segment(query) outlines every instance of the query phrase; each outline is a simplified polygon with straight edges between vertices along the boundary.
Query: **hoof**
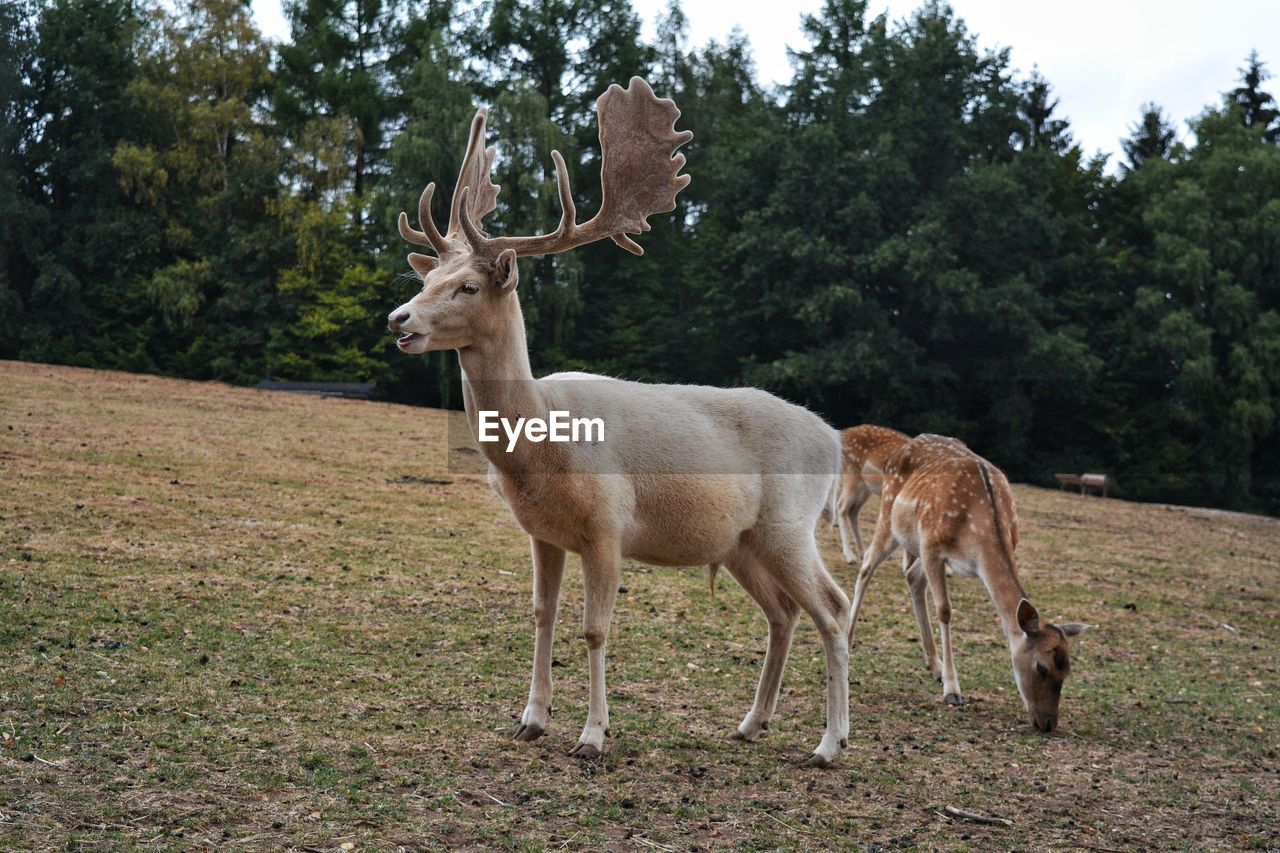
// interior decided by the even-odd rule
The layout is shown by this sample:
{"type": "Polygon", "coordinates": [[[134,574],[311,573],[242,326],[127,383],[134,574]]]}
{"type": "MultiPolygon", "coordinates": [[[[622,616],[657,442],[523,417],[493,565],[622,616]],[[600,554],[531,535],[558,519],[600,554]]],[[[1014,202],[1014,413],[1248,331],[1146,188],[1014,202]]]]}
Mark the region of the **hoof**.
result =
{"type": "Polygon", "coordinates": [[[834,761],[826,758],[819,753],[815,752],[804,762],[804,766],[815,768],[828,768],[834,766],[834,761]]]}
{"type": "Polygon", "coordinates": [[[949,705],[958,706],[962,705],[966,702],[960,693],[949,693],[944,696],[944,702],[949,705]]]}
{"type": "Polygon", "coordinates": [[[544,735],[545,731],[542,727],[536,724],[522,724],[514,735],[515,741],[530,742],[544,735]]]}
{"type": "Polygon", "coordinates": [[[601,751],[593,745],[584,743],[578,743],[569,753],[570,756],[583,760],[592,760],[597,758],[601,755],[601,751]]]}
{"type": "Polygon", "coordinates": [[[752,735],[749,735],[737,729],[727,736],[727,739],[734,741],[747,742],[755,742],[759,737],[759,732],[752,735]]]}

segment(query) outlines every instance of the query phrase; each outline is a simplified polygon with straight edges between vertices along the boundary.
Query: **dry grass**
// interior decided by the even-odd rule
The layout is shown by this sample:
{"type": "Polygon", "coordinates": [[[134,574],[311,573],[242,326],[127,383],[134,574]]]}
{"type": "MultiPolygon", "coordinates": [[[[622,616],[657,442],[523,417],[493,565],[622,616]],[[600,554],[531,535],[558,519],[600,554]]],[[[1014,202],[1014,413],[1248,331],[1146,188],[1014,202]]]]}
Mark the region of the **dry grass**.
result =
{"type": "MultiPolygon", "coordinates": [[[[1278,525],[1274,520],[1106,501],[1018,486],[1025,582],[1047,618],[1089,620],[1101,628],[1077,644],[1059,733],[1043,738],[1025,724],[991,608],[979,586],[957,581],[959,669],[970,704],[946,708],[920,657],[904,584],[887,568],[877,579],[852,657],[852,747],[833,772],[796,767],[818,740],[822,722],[820,649],[811,626],[799,631],[777,722],[757,745],[724,740],[749,705],[763,649],[764,621],[729,579],[712,600],[702,572],[626,567],[609,657],[613,734],[605,760],[586,764],[567,757],[585,714],[585,658],[577,624],[582,586],[568,580],[558,633],[556,710],[548,736],[530,746],[510,740],[525,697],[532,639],[526,539],[481,479],[446,471],[444,414],[398,406],[270,394],[220,385],[0,362],[0,847],[412,848],[423,846],[676,849],[728,845],[762,847],[1278,847],[1278,525]],[[940,814],[946,805],[1013,819],[1011,827],[952,822],[940,814]]],[[[824,530],[825,554],[848,588],[853,578],[824,530]]]]}

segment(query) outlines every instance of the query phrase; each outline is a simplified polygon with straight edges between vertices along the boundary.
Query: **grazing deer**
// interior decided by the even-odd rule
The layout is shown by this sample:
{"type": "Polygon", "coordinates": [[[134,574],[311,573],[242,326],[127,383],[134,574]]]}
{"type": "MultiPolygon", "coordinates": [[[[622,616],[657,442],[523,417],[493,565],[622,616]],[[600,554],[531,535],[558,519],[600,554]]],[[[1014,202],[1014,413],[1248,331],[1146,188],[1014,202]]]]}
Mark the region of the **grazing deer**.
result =
{"type": "Polygon", "coordinates": [[[858,519],[861,509],[872,495],[880,495],[884,469],[888,455],[910,440],[908,436],[893,429],[867,424],[844,429],[841,433],[842,455],[842,480],[834,519],[839,529],[843,555],[847,563],[852,563],[862,555],[863,545],[858,519]],[[851,548],[849,537],[850,527],[856,542],[856,552],[851,548]]]}
{"type": "Polygon", "coordinates": [[[1044,624],[1020,584],[1014,554],[1017,543],[1017,520],[1011,490],[1003,473],[955,439],[925,433],[891,453],[885,466],[882,502],[873,539],[864,557],[855,587],[851,633],[869,583],[877,567],[900,545],[903,550],[903,565],[921,635],[925,659],[932,673],[943,682],[944,702],[963,704],[954,662],[950,631],[951,609],[947,588],[947,567],[959,576],[980,577],[997,609],[1010,647],[1014,677],[1033,727],[1047,733],[1056,728],[1061,688],[1069,672],[1068,639],[1088,628],[1080,623],[1044,624]],[[932,596],[940,625],[942,653],[939,661],[925,603],[926,585],[932,596]]]}
{"type": "Polygon", "coordinates": [[[607,442],[592,444],[520,442],[510,453],[499,444],[482,443],[492,485],[531,539],[535,633],[531,689],[515,739],[530,742],[543,734],[550,719],[552,642],[566,551],[581,555],[585,597],[583,617],[590,685],[587,720],[572,754],[587,759],[601,754],[609,724],[605,679],[605,647],[624,557],[664,566],[723,564],[765,612],[769,627],[768,646],[754,703],[733,736],[751,742],[767,727],[776,707],[783,670],[800,611],[814,619],[826,655],[827,730],[809,762],[822,767],[835,761],[847,743],[849,600],[821,563],[814,525],[834,496],[839,467],[839,434],[814,414],[759,390],[644,384],[581,374],[556,374],[537,381],[531,374],[517,284],[517,257],[554,254],[607,238],[636,255],[643,251],[627,234],[647,231],[647,216],[675,209],[675,196],[691,179],[678,174],[686,158],[673,152],[693,136],[673,129],[680,112],[670,100],[657,98],[645,81],[633,77],[627,89],[613,85],[596,101],[602,154],[602,202],[595,217],[578,224],[564,159],[553,151],[562,214],[558,228],[542,236],[488,236],[480,223],[495,207],[499,189],[490,179],[494,149],[484,149],[486,111],[477,111],[444,235],[437,230],[429,208],[435,184],[428,184],[419,203],[420,231],[411,228],[402,212],[399,231],[407,241],[435,249],[436,257],[410,253],[409,262],[422,280],[422,292],[390,313],[389,328],[402,334],[397,344],[406,354],[454,348],[460,359],[466,412],[474,435],[479,411],[497,411],[501,417],[546,417],[550,409],[591,412],[607,424],[607,442]]]}

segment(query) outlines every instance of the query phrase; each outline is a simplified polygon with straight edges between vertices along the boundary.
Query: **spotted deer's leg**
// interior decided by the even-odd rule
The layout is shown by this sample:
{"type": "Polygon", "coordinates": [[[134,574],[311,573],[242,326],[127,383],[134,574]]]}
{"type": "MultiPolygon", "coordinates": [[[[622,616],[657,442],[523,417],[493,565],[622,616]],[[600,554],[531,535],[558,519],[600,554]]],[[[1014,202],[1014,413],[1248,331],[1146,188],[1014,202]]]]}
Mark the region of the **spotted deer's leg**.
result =
{"type": "Polygon", "coordinates": [[[926,593],[928,582],[922,565],[916,555],[904,551],[903,556],[904,573],[911,597],[914,612],[921,634],[922,651],[927,665],[936,680],[942,680],[942,667],[938,656],[927,606],[926,593]]]}
{"type": "Polygon", "coordinates": [[[515,739],[522,741],[531,741],[542,735],[549,723],[552,694],[552,651],[554,628],[557,615],[561,583],[566,554],[562,548],[531,538],[533,565],[533,596],[535,631],[534,655],[530,689],[527,703],[515,739]]]}
{"type": "Polygon", "coordinates": [[[857,528],[855,505],[860,509],[861,504],[857,503],[860,493],[865,489],[859,472],[855,470],[845,470],[842,476],[841,490],[837,501],[836,520],[840,534],[843,558],[849,563],[853,563],[862,552],[860,533],[857,528]],[[858,549],[855,553],[850,542],[850,526],[852,526],[858,549]]]}
{"type": "Polygon", "coordinates": [[[960,705],[964,702],[956,673],[950,627],[952,611],[947,588],[946,571],[946,561],[929,546],[921,548],[920,558],[934,602],[940,627],[942,677],[944,696],[944,701],[948,704],[960,705]]]}
{"type": "Polygon", "coordinates": [[[855,558],[860,557],[864,551],[863,542],[860,529],[859,516],[862,509],[871,496],[871,492],[864,482],[860,487],[858,494],[850,509],[849,518],[849,524],[852,528],[857,550],[855,558]]]}
{"type": "Polygon", "coordinates": [[[884,560],[888,558],[898,546],[896,538],[892,536],[890,520],[891,504],[885,503],[882,507],[875,531],[869,548],[863,555],[863,561],[856,581],[852,605],[852,615],[849,629],[848,642],[852,642],[853,631],[860,613],[868,585],[876,570],[884,560]]]}

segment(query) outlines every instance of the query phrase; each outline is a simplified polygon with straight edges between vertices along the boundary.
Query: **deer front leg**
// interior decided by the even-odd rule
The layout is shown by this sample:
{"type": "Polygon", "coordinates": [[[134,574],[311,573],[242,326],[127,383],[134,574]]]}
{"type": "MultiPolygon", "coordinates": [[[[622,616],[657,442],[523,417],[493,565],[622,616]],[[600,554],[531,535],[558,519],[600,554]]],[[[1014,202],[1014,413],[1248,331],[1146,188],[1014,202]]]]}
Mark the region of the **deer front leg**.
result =
{"type": "Polygon", "coordinates": [[[597,757],[603,752],[605,736],[609,727],[609,718],[605,674],[605,658],[607,638],[620,577],[620,551],[614,543],[604,546],[598,546],[583,552],[584,598],[583,630],[588,650],[590,687],[587,719],[577,744],[569,754],[579,758],[588,759],[597,757]]]}
{"type": "Polygon", "coordinates": [[[552,652],[554,629],[557,616],[561,583],[566,554],[562,548],[531,538],[533,565],[533,604],[535,628],[534,655],[529,696],[515,739],[521,741],[531,741],[543,735],[549,723],[552,695],[552,652]]]}
{"type": "Polygon", "coordinates": [[[911,553],[904,551],[903,555],[904,573],[910,592],[914,613],[921,633],[922,649],[926,664],[935,679],[942,680],[942,668],[937,652],[926,602],[927,579],[920,561],[911,553]]]}
{"type": "Polygon", "coordinates": [[[863,553],[863,560],[855,585],[855,589],[851,609],[852,613],[847,640],[851,644],[854,629],[870,582],[880,564],[891,555],[898,546],[896,538],[891,535],[885,510],[883,508],[869,549],[863,553]]]}
{"type": "Polygon", "coordinates": [[[922,552],[920,557],[936,609],[940,628],[942,675],[944,702],[954,705],[959,705],[964,703],[955,667],[950,631],[950,624],[952,612],[946,581],[946,565],[945,560],[926,551],[922,552]]]}

